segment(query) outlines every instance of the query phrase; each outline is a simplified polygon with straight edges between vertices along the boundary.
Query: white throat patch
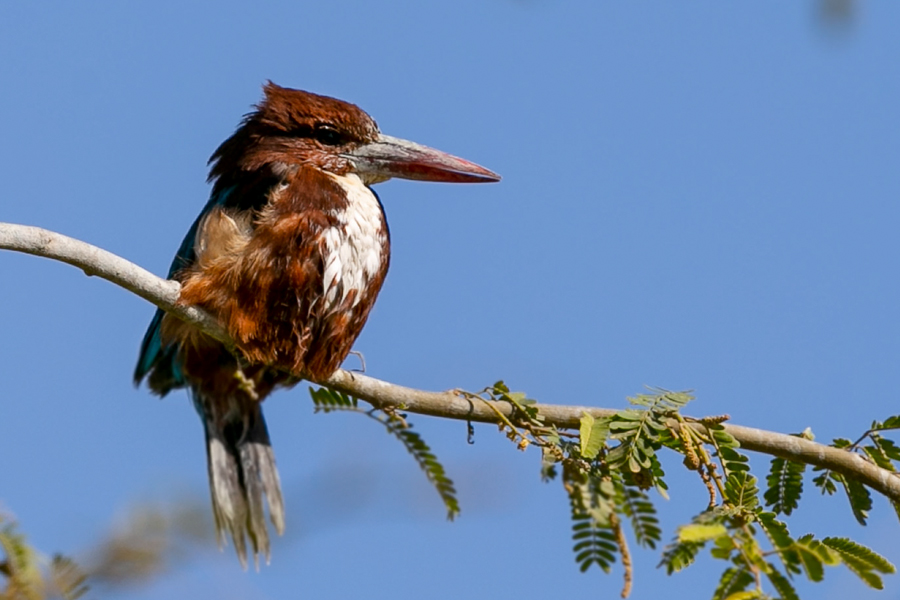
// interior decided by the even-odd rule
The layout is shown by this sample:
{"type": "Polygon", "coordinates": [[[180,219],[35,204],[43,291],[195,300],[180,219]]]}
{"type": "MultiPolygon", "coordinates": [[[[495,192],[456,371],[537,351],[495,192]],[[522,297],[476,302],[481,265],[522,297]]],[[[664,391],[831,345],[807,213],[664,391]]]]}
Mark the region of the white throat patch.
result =
{"type": "Polygon", "coordinates": [[[326,306],[329,311],[340,306],[352,290],[356,290],[351,306],[355,306],[360,302],[364,291],[371,280],[379,271],[385,258],[384,249],[387,233],[382,209],[375,194],[353,173],[341,176],[328,173],[341,187],[347,195],[348,207],[333,212],[341,224],[336,227],[330,227],[323,232],[325,245],[323,291],[326,306]]]}

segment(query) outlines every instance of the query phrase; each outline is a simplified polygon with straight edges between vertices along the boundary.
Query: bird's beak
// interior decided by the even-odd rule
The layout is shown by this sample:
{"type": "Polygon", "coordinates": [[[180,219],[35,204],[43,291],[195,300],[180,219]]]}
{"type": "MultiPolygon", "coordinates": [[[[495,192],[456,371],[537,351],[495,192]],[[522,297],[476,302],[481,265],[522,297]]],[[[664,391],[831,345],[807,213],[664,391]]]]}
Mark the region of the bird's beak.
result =
{"type": "Polygon", "coordinates": [[[455,156],[405,140],[381,134],[376,141],[366,144],[344,155],[352,162],[357,173],[369,180],[383,180],[393,177],[416,180],[461,183],[495,182],[500,180],[500,176],[493,172],[478,165],[455,156]]]}

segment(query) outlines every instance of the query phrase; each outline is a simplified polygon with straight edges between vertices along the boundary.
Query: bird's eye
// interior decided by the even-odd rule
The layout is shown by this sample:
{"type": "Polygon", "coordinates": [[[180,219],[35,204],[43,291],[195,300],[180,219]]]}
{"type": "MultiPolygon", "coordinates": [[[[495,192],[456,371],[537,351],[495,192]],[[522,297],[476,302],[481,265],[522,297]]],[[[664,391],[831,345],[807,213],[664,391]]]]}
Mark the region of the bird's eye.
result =
{"type": "Polygon", "coordinates": [[[315,139],[321,143],[332,146],[341,145],[346,141],[345,136],[332,126],[325,124],[316,125],[314,132],[315,139]]]}

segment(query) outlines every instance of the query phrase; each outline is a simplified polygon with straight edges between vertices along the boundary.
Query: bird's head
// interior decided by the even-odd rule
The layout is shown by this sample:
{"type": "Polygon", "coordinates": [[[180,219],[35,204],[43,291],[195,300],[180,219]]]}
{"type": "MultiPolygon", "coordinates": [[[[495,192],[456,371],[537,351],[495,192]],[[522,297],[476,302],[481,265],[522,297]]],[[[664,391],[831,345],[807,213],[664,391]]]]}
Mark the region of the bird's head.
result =
{"type": "Polygon", "coordinates": [[[351,103],[299,90],[284,88],[269,81],[264,87],[265,97],[244,120],[236,132],[217,149],[212,158],[211,178],[219,178],[233,170],[255,171],[267,167],[277,174],[285,174],[302,166],[310,166],[338,175],[355,173],[367,184],[374,184],[394,177],[430,181],[455,182],[491,182],[500,180],[499,175],[474,163],[416,143],[382,134],[374,120],[365,112],[351,103]]]}

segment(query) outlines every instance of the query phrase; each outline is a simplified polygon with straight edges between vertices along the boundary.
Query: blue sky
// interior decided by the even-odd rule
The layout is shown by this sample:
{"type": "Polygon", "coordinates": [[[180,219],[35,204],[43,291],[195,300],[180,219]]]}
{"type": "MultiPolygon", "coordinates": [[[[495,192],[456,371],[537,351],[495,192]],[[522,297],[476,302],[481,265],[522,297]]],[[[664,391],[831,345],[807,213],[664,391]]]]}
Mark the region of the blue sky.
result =
{"type": "MultiPolygon", "coordinates": [[[[900,355],[897,261],[900,214],[900,38],[896,34],[900,4],[862,4],[849,27],[824,23],[813,3],[632,3],[525,0],[373,3],[234,2],[68,3],[0,3],[0,162],[3,175],[0,220],[51,228],[109,249],[161,275],[207,195],[205,161],[259,96],[265,79],[353,101],[373,115],[383,131],[466,157],[504,175],[499,185],[459,186],[394,181],[378,186],[393,234],[392,266],[384,290],[356,347],[365,354],[369,375],[422,389],[478,389],[500,378],[544,402],[621,406],[645,385],[697,390],[691,414],[730,414],[736,423],[790,432],[810,426],[820,440],[859,435],[872,420],[899,412],[892,388],[900,355]]],[[[490,426],[477,427],[475,446],[467,445],[465,425],[420,417],[413,420],[457,481],[464,513],[452,524],[410,459],[376,424],[356,415],[313,415],[307,392],[300,386],[268,399],[266,411],[287,495],[289,535],[275,542],[273,564],[259,574],[242,572],[231,551],[197,550],[164,579],[146,588],[115,592],[122,598],[488,598],[618,594],[621,575],[580,574],[571,556],[566,498],[558,484],[540,484],[537,452],[519,453],[490,426]]],[[[183,393],[159,400],[130,384],[137,348],[153,308],[134,296],[66,266],[31,257],[0,253],[0,452],[5,456],[0,499],[41,549],[77,555],[132,505],[191,497],[208,506],[202,429],[183,393]]],[[[896,516],[879,499],[868,529],[856,526],[843,498],[819,499],[808,484],[808,503],[789,524],[794,534],[851,535],[900,563],[896,516]]],[[[654,568],[659,554],[638,551],[634,598],[710,596],[721,564],[710,561],[670,578],[654,568]]],[[[666,537],[705,505],[705,491],[672,459],[671,501],[661,504],[666,537]]],[[[900,598],[900,583],[889,577],[885,593],[868,592],[849,573],[829,571],[824,585],[802,588],[810,598],[900,598]]]]}

